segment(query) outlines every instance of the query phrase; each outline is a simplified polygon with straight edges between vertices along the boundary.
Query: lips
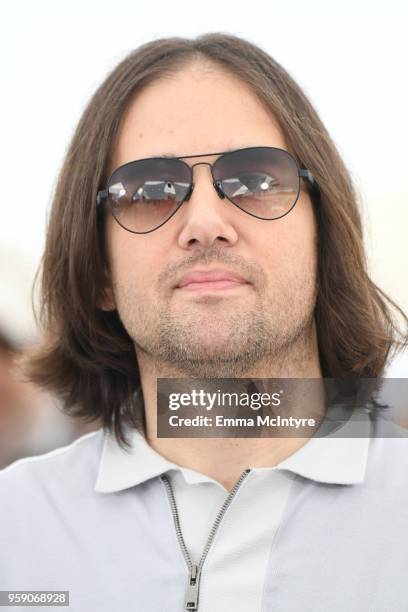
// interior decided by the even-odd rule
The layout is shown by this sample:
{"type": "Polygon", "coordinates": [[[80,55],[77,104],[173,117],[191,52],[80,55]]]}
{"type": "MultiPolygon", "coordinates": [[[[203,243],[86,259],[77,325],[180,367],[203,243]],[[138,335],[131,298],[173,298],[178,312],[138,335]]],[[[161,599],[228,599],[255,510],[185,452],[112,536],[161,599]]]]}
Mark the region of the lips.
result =
{"type": "Polygon", "coordinates": [[[188,286],[189,284],[206,283],[225,281],[237,284],[244,284],[248,282],[240,275],[227,270],[218,269],[209,271],[197,270],[186,274],[181,277],[177,283],[176,288],[182,288],[188,286]]]}

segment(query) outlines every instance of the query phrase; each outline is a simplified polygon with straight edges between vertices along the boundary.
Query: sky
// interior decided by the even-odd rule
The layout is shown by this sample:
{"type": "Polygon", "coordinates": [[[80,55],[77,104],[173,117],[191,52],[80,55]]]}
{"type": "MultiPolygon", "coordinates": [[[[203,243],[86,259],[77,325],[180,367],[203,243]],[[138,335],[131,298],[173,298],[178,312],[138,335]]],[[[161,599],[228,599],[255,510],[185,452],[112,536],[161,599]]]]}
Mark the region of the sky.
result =
{"type": "Polygon", "coordinates": [[[408,93],[406,71],[408,52],[408,3],[394,0],[324,2],[320,0],[296,1],[207,1],[193,2],[156,0],[150,3],[120,0],[114,2],[77,0],[53,2],[47,0],[15,1],[0,6],[0,51],[2,95],[0,99],[2,144],[0,151],[2,190],[0,234],[0,271],[3,281],[0,316],[7,310],[11,325],[27,316],[28,281],[40,260],[45,241],[46,225],[54,188],[67,146],[86,103],[110,70],[133,49],[150,40],[167,36],[195,36],[204,32],[217,31],[239,35],[260,46],[285,67],[300,85],[313,103],[330,133],[349,169],[360,195],[370,271],[375,282],[408,310],[408,250],[407,123],[408,93]]]}

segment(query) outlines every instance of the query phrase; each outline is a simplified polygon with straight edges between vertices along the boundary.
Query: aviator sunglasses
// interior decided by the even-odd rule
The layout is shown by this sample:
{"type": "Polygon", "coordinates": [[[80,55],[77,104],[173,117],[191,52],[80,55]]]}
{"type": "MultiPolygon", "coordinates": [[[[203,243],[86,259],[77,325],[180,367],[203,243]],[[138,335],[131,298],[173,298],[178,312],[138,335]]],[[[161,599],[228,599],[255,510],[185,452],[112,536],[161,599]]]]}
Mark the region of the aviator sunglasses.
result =
{"type": "Polygon", "coordinates": [[[213,185],[220,199],[226,198],[233,204],[249,215],[264,220],[276,220],[288,214],[294,207],[299,197],[302,177],[308,182],[313,190],[318,190],[318,184],[309,170],[300,167],[296,159],[286,150],[274,147],[259,146],[217,153],[211,153],[178,157],[160,156],[131,161],[115,169],[108,180],[107,188],[97,193],[97,205],[100,209],[102,203],[106,202],[115,220],[127,231],[138,234],[149,233],[159,228],[173,216],[184,202],[188,202],[194,190],[193,170],[196,165],[209,165],[211,172],[213,185]],[[198,162],[191,166],[182,160],[190,158],[211,156],[220,155],[214,163],[198,162]]]}

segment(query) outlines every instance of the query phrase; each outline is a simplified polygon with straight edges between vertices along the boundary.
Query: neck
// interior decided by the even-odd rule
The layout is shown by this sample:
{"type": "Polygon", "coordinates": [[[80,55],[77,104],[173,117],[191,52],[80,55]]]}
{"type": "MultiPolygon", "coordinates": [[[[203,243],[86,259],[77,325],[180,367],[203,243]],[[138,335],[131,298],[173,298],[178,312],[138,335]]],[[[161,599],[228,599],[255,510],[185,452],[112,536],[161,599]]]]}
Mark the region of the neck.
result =
{"type": "MultiPolygon", "coordinates": [[[[151,447],[167,459],[177,464],[205,474],[217,481],[228,490],[232,488],[244,469],[248,467],[272,467],[281,462],[305,444],[311,436],[298,438],[293,437],[229,438],[212,437],[204,438],[158,438],[156,434],[157,430],[157,378],[195,378],[191,374],[172,364],[155,362],[136,346],[145,411],[146,438],[151,447]]],[[[311,337],[286,352],[283,358],[264,359],[250,368],[244,373],[240,370],[239,375],[230,370],[228,374],[222,372],[212,377],[217,378],[287,378],[322,379],[321,371],[318,355],[317,338],[314,325],[311,337]]],[[[312,412],[318,426],[324,416],[324,394],[321,387],[317,387],[313,397],[307,398],[312,412]]],[[[304,416],[310,416],[310,410],[304,410],[305,402],[304,394],[299,389],[299,395],[291,395],[291,414],[302,412],[304,416]],[[296,409],[302,405],[301,411],[296,409]]],[[[196,377],[205,378],[199,373],[196,377]]]]}

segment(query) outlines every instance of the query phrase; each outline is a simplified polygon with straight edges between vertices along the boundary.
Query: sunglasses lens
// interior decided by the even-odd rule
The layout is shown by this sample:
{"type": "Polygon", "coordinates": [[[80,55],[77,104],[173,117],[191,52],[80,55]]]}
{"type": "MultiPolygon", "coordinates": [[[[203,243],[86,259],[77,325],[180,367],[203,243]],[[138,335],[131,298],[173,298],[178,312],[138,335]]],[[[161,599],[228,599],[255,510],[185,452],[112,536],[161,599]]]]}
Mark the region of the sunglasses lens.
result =
{"type": "Polygon", "coordinates": [[[266,147],[260,147],[229,153],[218,159],[214,165],[214,178],[227,198],[246,212],[263,219],[275,219],[287,214],[296,203],[300,189],[299,168],[294,158],[284,150],[266,147]]]}
{"type": "Polygon", "coordinates": [[[158,227],[171,217],[184,200],[189,191],[191,183],[191,175],[188,167],[182,161],[157,158],[128,163],[118,168],[111,176],[108,189],[108,197],[113,215],[124,228],[137,233],[148,232],[158,227]]]}

